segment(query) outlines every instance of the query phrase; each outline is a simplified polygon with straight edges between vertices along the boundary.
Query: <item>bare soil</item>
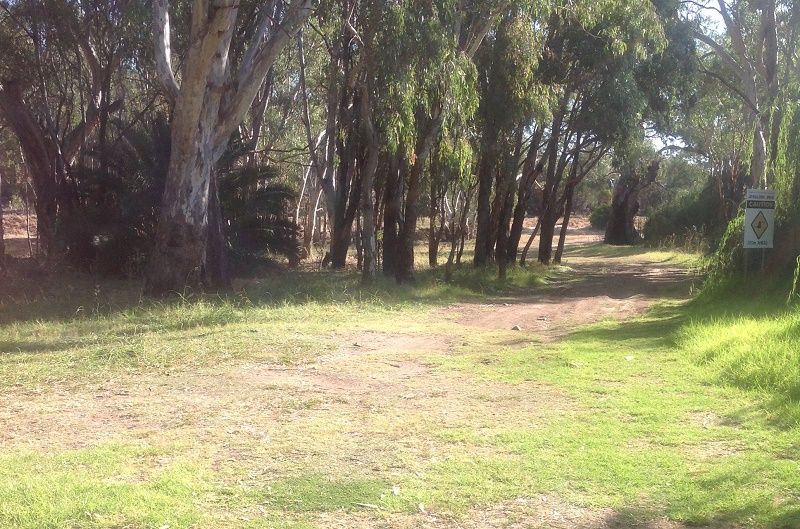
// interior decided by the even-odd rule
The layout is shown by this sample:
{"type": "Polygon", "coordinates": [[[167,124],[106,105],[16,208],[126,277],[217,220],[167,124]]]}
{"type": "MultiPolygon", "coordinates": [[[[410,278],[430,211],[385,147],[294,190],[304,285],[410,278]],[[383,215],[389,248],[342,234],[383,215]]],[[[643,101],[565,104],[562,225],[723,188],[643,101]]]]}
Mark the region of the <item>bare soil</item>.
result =
{"type": "Polygon", "coordinates": [[[540,341],[555,341],[579,326],[608,319],[623,320],[643,314],[655,303],[666,298],[688,298],[693,276],[685,268],[669,264],[628,258],[586,257],[570,255],[569,249],[578,249],[601,240],[601,233],[585,225],[585,221],[578,217],[576,229],[571,226],[564,264],[570,269],[569,278],[531,296],[499,298],[482,305],[461,304],[448,307],[445,313],[453,315],[458,323],[483,329],[514,330],[537,337],[540,341]]]}
{"type": "MultiPolygon", "coordinates": [[[[342,348],[296,367],[254,363],[216,367],[201,371],[126,376],[77,388],[13,389],[0,394],[0,450],[21,447],[46,450],[92,446],[110,440],[137,441],[158,445],[182,440],[214,461],[213,467],[236,475],[237,483],[254,485],[288,476],[296,469],[314,469],[329,476],[376,475],[385,480],[420,471],[427,463],[447,457],[448,443],[430,436],[430,429],[468,428],[478,432],[514,422],[519,428],[536,428],[577,406],[569,397],[553,387],[534,383],[511,384],[495,383],[488,389],[460,372],[446,372],[427,360],[436,355],[458,354],[464,344],[459,329],[495,332],[493,346],[502,347],[557,340],[578,326],[607,319],[624,319],[640,315],[665,295],[686,296],[692,276],[672,265],[626,259],[569,257],[567,265],[574,270],[562,281],[540,293],[491,300],[487,303],[450,305],[434,316],[452,321],[452,330],[437,332],[387,332],[341,333],[342,348]]],[[[358,509],[308,515],[315,524],[331,528],[544,528],[609,529],[618,528],[675,529],[681,526],[665,520],[642,520],[637,526],[617,511],[569,505],[554,497],[536,496],[473,509],[465,516],[454,517],[438,512],[396,513],[358,509]]],[[[575,248],[597,240],[600,234],[581,226],[570,243],[575,248]]],[[[257,516],[258,512],[229,512],[231,528],[243,517],[257,516]]],[[[709,456],[731,447],[709,447],[709,456]]]]}
{"type": "Polygon", "coordinates": [[[31,243],[35,251],[36,245],[36,218],[32,211],[30,217],[26,217],[24,211],[14,210],[6,210],[3,215],[4,239],[6,247],[6,253],[12,257],[21,258],[25,258],[30,257],[30,250],[28,236],[30,230],[31,243]]]}

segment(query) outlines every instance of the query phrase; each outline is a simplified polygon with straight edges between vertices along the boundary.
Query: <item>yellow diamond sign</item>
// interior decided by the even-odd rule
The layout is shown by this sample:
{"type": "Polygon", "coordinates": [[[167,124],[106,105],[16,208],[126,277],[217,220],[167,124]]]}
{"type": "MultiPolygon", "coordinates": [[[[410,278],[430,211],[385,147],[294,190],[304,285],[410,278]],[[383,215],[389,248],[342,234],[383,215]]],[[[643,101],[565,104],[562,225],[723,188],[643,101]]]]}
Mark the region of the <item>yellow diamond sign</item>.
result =
{"type": "Polygon", "coordinates": [[[774,242],[776,195],[773,190],[748,189],[746,196],[746,204],[743,248],[748,249],[766,249],[773,248],[774,242]]]}
{"type": "Polygon", "coordinates": [[[758,239],[761,239],[764,235],[769,227],[769,224],[763,212],[760,210],[751,224],[754,232],[758,239]]]}

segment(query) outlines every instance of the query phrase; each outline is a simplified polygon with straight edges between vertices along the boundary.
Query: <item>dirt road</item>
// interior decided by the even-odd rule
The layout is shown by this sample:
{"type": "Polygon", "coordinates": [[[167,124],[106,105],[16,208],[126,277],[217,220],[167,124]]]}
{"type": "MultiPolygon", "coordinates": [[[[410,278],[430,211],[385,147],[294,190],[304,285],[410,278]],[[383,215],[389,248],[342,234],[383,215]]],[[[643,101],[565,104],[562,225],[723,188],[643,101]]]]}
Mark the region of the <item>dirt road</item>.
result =
{"type": "MultiPolygon", "coordinates": [[[[575,402],[557,388],[535,382],[479,384],[468,373],[441,368],[444,360],[483,350],[501,353],[535,343],[556,341],[579,326],[610,318],[627,319],[643,313],[659,299],[687,297],[692,277],[686,270],[668,263],[613,252],[591,245],[598,234],[585,230],[574,237],[565,265],[571,269],[548,287],[521,297],[496,298],[480,304],[463,303],[433,310],[430,320],[444,322],[423,330],[346,332],[336,338],[344,345],[305,364],[288,367],[256,362],[218,366],[200,371],[129,376],[62,392],[50,389],[20,395],[10,392],[0,397],[0,447],[24,446],[46,450],[90,447],[106,442],[136,442],[155,447],[181,440],[192,440],[185,448],[220,474],[219,481],[257,489],[303,473],[333,477],[366,476],[391,484],[424,475],[431,464],[453,458],[453,446],[440,432],[468,430],[490,432],[509,424],[534,429],[574,410],[575,402]]],[[[471,509],[461,516],[420,507],[415,514],[354,507],[289,514],[300,521],[327,528],[565,528],[604,529],[623,526],[614,510],[573,506],[551,496],[537,495],[471,509]]],[[[240,527],[240,520],[258,519],[264,506],[246,503],[217,513],[222,527],[240,527]]],[[[476,442],[464,456],[467,460],[498,456],[494,449],[476,442]]],[[[638,527],[667,528],[678,527],[664,520],[646,520],[638,527]]]]}

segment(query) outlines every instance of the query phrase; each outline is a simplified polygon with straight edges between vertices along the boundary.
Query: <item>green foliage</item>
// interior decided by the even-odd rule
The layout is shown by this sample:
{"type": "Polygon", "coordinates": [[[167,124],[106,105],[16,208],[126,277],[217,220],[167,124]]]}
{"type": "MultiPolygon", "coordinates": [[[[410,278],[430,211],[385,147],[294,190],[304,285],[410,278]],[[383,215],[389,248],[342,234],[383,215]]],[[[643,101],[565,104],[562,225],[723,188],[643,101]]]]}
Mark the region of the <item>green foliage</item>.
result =
{"type": "Polygon", "coordinates": [[[589,218],[590,224],[593,228],[603,230],[606,228],[610,214],[611,210],[611,206],[607,204],[603,204],[595,208],[591,213],[589,218]]]}
{"type": "Polygon", "coordinates": [[[729,223],[716,249],[709,262],[706,281],[704,288],[709,294],[717,289],[726,287],[731,277],[743,271],[743,253],[742,242],[744,235],[744,213],[743,211],[729,223]]]}
{"type": "Polygon", "coordinates": [[[800,175],[800,102],[787,105],[783,110],[783,124],[776,154],[776,161],[775,188],[777,192],[778,206],[780,212],[787,217],[800,213],[800,175]]]}
{"type": "Polygon", "coordinates": [[[64,217],[58,229],[59,243],[64,246],[73,263],[101,274],[131,276],[140,273],[150,251],[165,181],[170,149],[169,128],[166,116],[155,114],[144,118],[141,123],[125,131],[126,140],[101,144],[84,155],[82,163],[73,170],[80,207],[64,217]]]}
{"type": "Polygon", "coordinates": [[[479,72],[481,102],[480,103],[480,116],[483,123],[483,133],[493,135],[501,134],[510,136],[522,124],[526,124],[534,114],[541,116],[546,113],[551,102],[546,96],[547,92],[541,84],[537,74],[538,63],[544,34],[533,24],[529,15],[523,12],[511,12],[500,21],[497,31],[488,36],[476,59],[479,72]]]}
{"type": "Polygon", "coordinates": [[[721,237],[720,228],[720,214],[716,199],[711,188],[707,186],[697,191],[684,191],[677,194],[672,200],[651,212],[644,229],[644,236],[647,243],[654,246],[675,244],[679,247],[693,251],[706,252],[715,247],[715,242],[721,237]]]}
{"type": "Polygon", "coordinates": [[[295,193],[290,187],[275,182],[280,176],[274,166],[254,166],[235,167],[220,177],[220,201],[225,219],[225,231],[234,258],[243,263],[264,258],[271,255],[285,256],[291,263],[295,263],[299,260],[300,248],[299,226],[291,219],[290,209],[295,198],[295,193]]]}

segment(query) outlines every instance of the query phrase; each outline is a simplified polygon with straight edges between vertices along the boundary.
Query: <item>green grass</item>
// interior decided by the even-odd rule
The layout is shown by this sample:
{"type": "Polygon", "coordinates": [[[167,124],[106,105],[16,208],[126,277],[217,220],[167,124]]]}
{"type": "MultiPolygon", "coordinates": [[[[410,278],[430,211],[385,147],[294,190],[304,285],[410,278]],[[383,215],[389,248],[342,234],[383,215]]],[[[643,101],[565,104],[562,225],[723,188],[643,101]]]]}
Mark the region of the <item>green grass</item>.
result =
{"type": "Polygon", "coordinates": [[[537,266],[513,269],[504,283],[497,279],[495,269],[457,268],[451,283],[443,282],[441,270],[422,270],[412,284],[402,285],[382,277],[372,285],[364,286],[356,273],[291,272],[243,287],[239,292],[225,297],[191,296],[163,302],[140,299],[138,284],[111,282],[94,285],[84,277],[77,277],[65,287],[50,285],[31,289],[23,295],[0,297],[0,385],[36,385],[108,377],[115,373],[197,366],[255,358],[290,365],[305,361],[338,346],[336,333],[345,329],[354,332],[391,327],[396,318],[410,319],[452,302],[483,299],[487,295],[510,293],[544,284],[551,270],[537,266]]]}
{"type": "Polygon", "coordinates": [[[668,263],[676,266],[693,267],[700,267],[704,260],[703,254],[686,252],[665,248],[655,248],[643,245],[631,245],[613,246],[600,243],[594,243],[570,250],[566,258],[568,260],[575,257],[582,258],[595,258],[616,259],[635,258],[640,262],[649,262],[668,263]]]}
{"type": "MultiPolygon", "coordinates": [[[[318,390],[287,394],[283,386],[264,387],[266,407],[250,409],[246,391],[203,412],[217,415],[216,431],[197,431],[182,423],[164,432],[134,430],[123,441],[99,439],[87,446],[72,446],[69,431],[62,432],[65,441],[51,446],[29,436],[0,453],[0,528],[177,528],[220,527],[307,529],[356,515],[376,526],[397,515],[418,525],[420,508],[464,521],[472,510],[545,494],[579,507],[613,509],[621,527],[661,517],[703,527],[800,528],[800,312],[785,307],[777,296],[743,301],[738,296],[703,298],[688,304],[664,303],[642,318],[622,323],[606,322],[578,329],[559,343],[503,345],[520,334],[481,331],[431,317],[453,301],[484,301],[487,294],[510,296],[543,285],[548,272],[537,267],[512,271],[508,283],[497,282],[493,270],[460,270],[451,284],[442,283],[440,272],[424,271],[413,285],[400,287],[388,280],[363,288],[353,274],[298,272],[268,279],[228,298],[193,297],[162,303],[140,301],[136,285],[73,281],[71,293],[49,289],[4,299],[0,316],[0,390],[46,409],[48,392],[94,397],[94,387],[114,381],[135,392],[165,374],[180,378],[249,361],[297,367],[339,347],[348,336],[371,330],[458,338],[450,353],[410,352],[399,358],[433,366],[436,384],[461,381],[432,394],[423,386],[396,397],[407,406],[346,392],[332,396],[318,390]],[[455,418],[443,420],[438,412],[451,406],[455,418]]],[[[588,247],[569,256],[691,264],[696,258],[640,249],[588,247]]],[[[393,369],[386,360],[363,354],[363,369],[393,369]]]]}
{"type": "Polygon", "coordinates": [[[0,454],[0,526],[21,529],[42,529],[72,527],[91,528],[133,526],[142,528],[187,527],[196,525],[203,517],[199,497],[209,489],[208,471],[192,462],[171,457],[166,464],[161,459],[165,456],[150,448],[120,444],[105,444],[96,447],[51,454],[23,450],[0,454]]]}
{"type": "MultiPolygon", "coordinates": [[[[480,487],[495,492],[482,499],[492,501],[529,491],[554,493],[582,505],[609,506],[660,515],[691,524],[743,525],[751,527],[800,527],[800,435],[798,383],[800,317],[797,311],[781,309],[775,300],[752,301],[744,307],[745,316],[735,309],[737,299],[721,298],[712,302],[662,306],[647,317],[630,322],[598,324],[576,332],[560,344],[544,349],[537,347],[499,351],[488,356],[484,350],[441,359],[444,368],[466,371],[487,380],[518,384],[537,382],[559,387],[580,405],[578,409],[538,429],[506,428],[480,441],[511,452],[509,457],[481,462],[479,472],[495,485],[480,487]]],[[[470,464],[435,469],[446,474],[466,472],[470,464]]],[[[475,436],[462,431],[458,445],[475,443],[475,436]]]]}

